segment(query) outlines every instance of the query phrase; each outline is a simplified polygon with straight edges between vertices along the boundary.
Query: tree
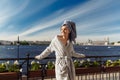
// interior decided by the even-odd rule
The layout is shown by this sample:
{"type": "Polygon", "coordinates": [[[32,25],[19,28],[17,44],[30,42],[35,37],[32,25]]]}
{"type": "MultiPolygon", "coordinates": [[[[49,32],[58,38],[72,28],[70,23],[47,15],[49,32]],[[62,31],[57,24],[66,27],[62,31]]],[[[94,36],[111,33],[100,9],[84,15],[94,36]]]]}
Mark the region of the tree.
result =
{"type": "Polygon", "coordinates": [[[120,43],[120,41],[117,42],[120,43]]]}
{"type": "Polygon", "coordinates": [[[24,40],[25,41],[20,41],[20,45],[29,45],[29,43],[28,42],[24,40]]]}
{"type": "Polygon", "coordinates": [[[111,42],[112,45],[114,45],[114,42],[111,42]]]}

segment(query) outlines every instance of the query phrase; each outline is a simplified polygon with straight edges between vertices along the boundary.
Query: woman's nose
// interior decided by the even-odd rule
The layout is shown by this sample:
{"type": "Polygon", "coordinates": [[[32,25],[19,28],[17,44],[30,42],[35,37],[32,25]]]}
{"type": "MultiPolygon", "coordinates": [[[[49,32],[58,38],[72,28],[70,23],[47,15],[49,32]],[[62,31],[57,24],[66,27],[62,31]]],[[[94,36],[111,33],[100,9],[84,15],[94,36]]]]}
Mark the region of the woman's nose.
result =
{"type": "Polygon", "coordinates": [[[61,30],[61,32],[64,32],[64,30],[61,30]]]}

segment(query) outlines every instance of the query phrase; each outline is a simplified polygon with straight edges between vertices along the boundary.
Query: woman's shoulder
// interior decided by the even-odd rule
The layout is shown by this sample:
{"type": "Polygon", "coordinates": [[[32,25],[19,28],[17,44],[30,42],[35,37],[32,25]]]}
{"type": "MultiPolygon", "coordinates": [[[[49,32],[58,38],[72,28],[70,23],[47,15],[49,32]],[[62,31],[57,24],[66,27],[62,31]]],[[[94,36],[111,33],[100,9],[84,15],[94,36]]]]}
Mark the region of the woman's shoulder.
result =
{"type": "Polygon", "coordinates": [[[61,35],[56,35],[53,39],[54,40],[59,39],[63,36],[61,35]]]}
{"type": "Polygon", "coordinates": [[[58,39],[58,35],[54,36],[54,38],[52,39],[52,43],[53,42],[58,39]]]}
{"type": "Polygon", "coordinates": [[[56,35],[52,40],[51,42],[53,43],[59,40],[60,40],[61,35],[56,35]]]}
{"type": "Polygon", "coordinates": [[[57,35],[56,37],[58,38],[62,38],[62,35],[57,35]]]}

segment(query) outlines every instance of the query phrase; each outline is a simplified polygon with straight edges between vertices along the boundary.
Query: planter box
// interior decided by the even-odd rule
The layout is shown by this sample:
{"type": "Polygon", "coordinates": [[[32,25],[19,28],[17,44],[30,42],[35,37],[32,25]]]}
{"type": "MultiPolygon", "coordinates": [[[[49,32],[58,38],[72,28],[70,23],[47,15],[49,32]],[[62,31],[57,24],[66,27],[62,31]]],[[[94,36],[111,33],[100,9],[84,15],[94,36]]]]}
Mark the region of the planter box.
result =
{"type": "Polygon", "coordinates": [[[117,67],[104,67],[104,72],[116,72],[120,71],[120,66],[115,66],[117,67]]]}
{"type": "Polygon", "coordinates": [[[47,73],[47,77],[54,77],[55,75],[55,69],[47,69],[46,72],[47,73]]]}
{"type": "Polygon", "coordinates": [[[81,74],[94,73],[99,73],[103,70],[102,69],[101,67],[89,67],[87,68],[76,68],[75,71],[76,69],[76,74],[81,74]]]}
{"type": "Polygon", "coordinates": [[[21,73],[17,72],[2,72],[4,73],[0,73],[0,80],[18,80],[19,78],[19,74],[21,73]]]}
{"type": "Polygon", "coordinates": [[[40,70],[36,70],[38,71],[29,71],[29,78],[40,77],[42,76],[42,71],[40,70]]]}

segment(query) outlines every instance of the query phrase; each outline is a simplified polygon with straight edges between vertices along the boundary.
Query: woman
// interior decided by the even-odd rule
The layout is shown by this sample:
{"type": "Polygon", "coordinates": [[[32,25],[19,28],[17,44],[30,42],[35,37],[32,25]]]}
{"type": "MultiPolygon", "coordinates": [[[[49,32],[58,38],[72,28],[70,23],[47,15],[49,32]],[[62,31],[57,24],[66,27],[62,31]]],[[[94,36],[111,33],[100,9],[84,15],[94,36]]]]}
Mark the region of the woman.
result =
{"type": "Polygon", "coordinates": [[[75,38],[77,37],[76,32],[76,27],[74,22],[70,21],[64,21],[64,22],[61,28],[61,34],[56,36],[55,37],[51,42],[51,44],[39,55],[34,57],[37,59],[42,59],[46,57],[51,53],[54,51],[55,51],[56,58],[55,67],[56,76],[56,80],[75,80],[75,68],[71,57],[79,57],[77,58],[85,57],[85,55],[84,54],[80,54],[75,52],[73,47],[73,43],[71,42],[75,42],[75,38]]]}

